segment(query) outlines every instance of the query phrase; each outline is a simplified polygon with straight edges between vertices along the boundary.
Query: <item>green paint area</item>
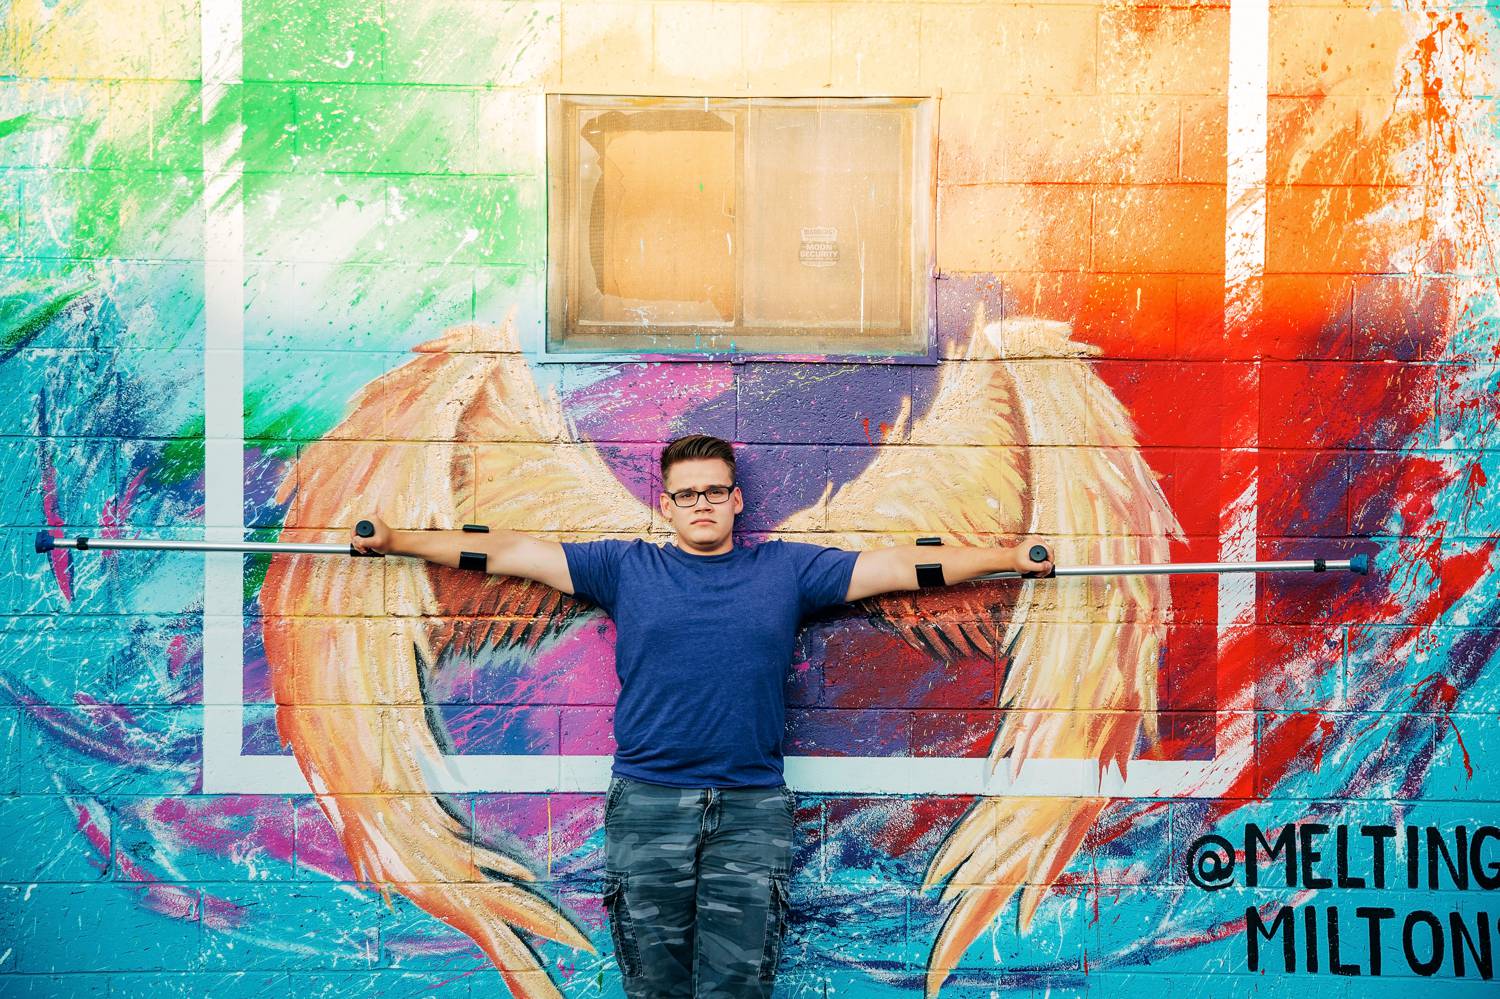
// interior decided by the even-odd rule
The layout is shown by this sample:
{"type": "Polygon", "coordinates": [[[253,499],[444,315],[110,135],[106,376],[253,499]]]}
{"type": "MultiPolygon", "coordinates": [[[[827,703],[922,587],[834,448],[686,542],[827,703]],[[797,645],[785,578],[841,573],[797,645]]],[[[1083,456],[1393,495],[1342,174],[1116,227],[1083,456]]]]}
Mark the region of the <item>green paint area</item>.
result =
{"type": "Polygon", "coordinates": [[[0,120],[0,140],[25,128],[33,116],[29,114],[23,114],[0,120]]]}
{"type": "Polygon", "coordinates": [[[172,440],[167,441],[161,448],[158,461],[150,470],[150,479],[164,486],[176,486],[186,482],[202,473],[204,466],[204,418],[200,415],[186,422],[172,440]]]}
{"type": "MultiPolygon", "coordinates": [[[[48,263],[0,288],[0,356],[59,343],[104,348],[199,350],[204,325],[204,228],[207,214],[239,203],[245,223],[245,434],[274,458],[285,459],[337,426],[356,391],[403,359],[409,348],[463,322],[498,322],[516,305],[524,317],[540,315],[546,241],[545,166],[529,137],[536,135],[539,81],[559,56],[556,10],[424,0],[386,8],[352,0],[244,0],[243,83],[227,89],[205,123],[200,81],[120,79],[101,84],[35,81],[0,121],[0,145],[26,173],[8,233],[12,257],[48,263]],[[221,202],[206,206],[203,163],[223,149],[239,182],[224,186],[221,202]]],[[[179,487],[203,470],[201,402],[160,414],[155,433],[176,433],[151,456],[153,481],[179,487]]],[[[137,361],[127,374],[144,398],[169,396],[186,403],[184,372],[137,361]]]]}
{"type": "Polygon", "coordinates": [[[0,361],[8,359],[29,344],[63,314],[72,303],[94,286],[89,282],[80,283],[71,275],[62,279],[24,279],[12,283],[0,292],[0,361]]]}

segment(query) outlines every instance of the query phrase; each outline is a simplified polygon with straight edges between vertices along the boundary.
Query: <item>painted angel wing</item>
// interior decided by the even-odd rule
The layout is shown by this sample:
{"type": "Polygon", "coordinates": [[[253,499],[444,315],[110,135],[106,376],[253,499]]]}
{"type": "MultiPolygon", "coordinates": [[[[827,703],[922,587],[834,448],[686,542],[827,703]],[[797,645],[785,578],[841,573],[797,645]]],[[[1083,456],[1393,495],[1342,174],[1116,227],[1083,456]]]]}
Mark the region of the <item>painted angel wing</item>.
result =
{"type": "MultiPolygon", "coordinates": [[[[910,407],[905,405],[870,466],[819,504],[794,514],[779,526],[779,533],[819,532],[809,540],[856,550],[877,543],[910,543],[912,536],[936,535],[956,544],[988,546],[1026,532],[1031,500],[1023,424],[1010,371],[983,333],[983,315],[977,317],[965,359],[943,365],[926,417],[911,426],[910,407]]],[[[1015,587],[957,587],[923,594],[894,593],[861,603],[878,620],[895,627],[907,641],[942,658],[994,655],[1000,646],[995,610],[1008,610],[1015,587]]]]}
{"type": "MultiPolygon", "coordinates": [[[[430,777],[446,769],[440,747],[425,714],[425,684],[441,650],[458,635],[453,618],[482,613],[490,623],[474,641],[534,644],[582,611],[582,605],[538,584],[429,566],[417,561],[276,557],[261,588],[266,650],[278,707],[277,723],[362,880],[397,891],[478,942],[518,997],[560,996],[519,930],[592,951],[589,940],[562,909],[528,884],[535,876],[519,853],[474,842],[467,821],[446,808],[430,777]],[[369,598],[384,587],[385,606],[369,598]],[[339,619],[330,613],[381,615],[339,619]]],[[[399,528],[453,528],[467,521],[528,528],[557,516],[575,526],[639,524],[650,515],[614,478],[591,448],[561,444],[567,428],[556,398],[538,393],[507,326],[496,353],[461,353],[478,331],[462,328],[418,349],[418,356],[359,392],[346,419],[323,440],[308,447],[282,486],[279,499],[293,501],[293,522],[346,530],[358,515],[375,507],[399,528]]],[[[316,531],[287,529],[284,540],[303,540],[316,531]]]]}
{"type": "MultiPolygon", "coordinates": [[[[999,704],[1007,711],[989,755],[992,767],[1009,755],[1015,767],[1030,759],[1087,759],[1116,765],[1123,775],[1141,730],[1155,739],[1156,674],[1170,596],[1165,577],[1084,578],[1024,584],[1006,640],[1015,639],[999,704]],[[1037,598],[1041,585],[1047,586],[1045,603],[1037,598]]],[[[1054,557],[1062,564],[1166,561],[1170,540],[1181,533],[1157,482],[1139,452],[1131,420],[1117,399],[1080,359],[1092,350],[1070,341],[1066,324],[1026,319],[987,326],[984,333],[1007,358],[1030,439],[1066,445],[1068,414],[1084,413],[1085,446],[1038,446],[1030,451],[1031,533],[1054,539],[1054,557]],[[1021,359],[1033,357],[1062,358],[1072,374],[1061,378],[1021,359]]],[[[927,992],[933,996],[971,942],[1020,890],[1019,922],[1024,931],[1045,894],[1074,856],[1106,798],[983,798],[955,826],[929,866],[926,888],[948,881],[942,897],[955,902],[929,956],[927,992]]]]}
{"type": "MultiPolygon", "coordinates": [[[[1082,360],[1092,349],[1071,341],[1066,324],[1031,319],[988,323],[977,315],[966,359],[946,367],[928,415],[907,432],[903,419],[867,472],[832,496],[825,515],[830,531],[860,521],[890,531],[937,533],[965,544],[995,544],[1001,537],[1032,533],[1049,539],[1060,564],[1161,560],[1178,527],[1139,451],[1127,413],[1082,360]]],[[[920,595],[889,595],[870,602],[871,610],[915,645],[951,656],[1010,650],[1000,705],[1006,712],[990,754],[992,767],[1009,754],[1014,766],[1029,758],[1094,759],[1124,768],[1143,725],[1154,737],[1155,674],[1169,592],[1162,581],[1131,576],[1125,584],[1103,579],[1050,581],[1005,588],[973,586],[920,595]],[[1001,640],[995,620],[1008,609],[1011,623],[1001,640]]],[[[928,993],[935,993],[968,946],[1022,885],[1021,925],[1028,925],[1041,898],[1076,852],[1104,801],[1096,798],[984,798],[956,824],[930,865],[926,887],[947,883],[943,899],[954,902],[929,958],[928,993]]],[[[787,524],[790,530],[814,530],[819,512],[813,508],[787,524]]],[[[836,535],[830,543],[859,548],[858,535],[836,535]]]]}

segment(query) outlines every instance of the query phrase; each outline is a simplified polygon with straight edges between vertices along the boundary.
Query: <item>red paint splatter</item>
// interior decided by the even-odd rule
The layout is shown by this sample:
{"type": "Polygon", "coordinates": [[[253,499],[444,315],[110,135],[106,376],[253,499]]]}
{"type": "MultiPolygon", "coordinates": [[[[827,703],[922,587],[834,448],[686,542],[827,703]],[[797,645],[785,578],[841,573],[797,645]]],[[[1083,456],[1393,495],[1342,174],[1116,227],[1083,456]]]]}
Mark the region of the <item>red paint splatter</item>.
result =
{"type": "Polygon", "coordinates": [[[1412,686],[1412,696],[1422,710],[1439,712],[1454,734],[1460,750],[1467,779],[1472,781],[1474,772],[1471,759],[1461,734],[1451,716],[1451,711],[1456,703],[1459,692],[1457,687],[1441,673],[1432,673],[1412,686]]]}

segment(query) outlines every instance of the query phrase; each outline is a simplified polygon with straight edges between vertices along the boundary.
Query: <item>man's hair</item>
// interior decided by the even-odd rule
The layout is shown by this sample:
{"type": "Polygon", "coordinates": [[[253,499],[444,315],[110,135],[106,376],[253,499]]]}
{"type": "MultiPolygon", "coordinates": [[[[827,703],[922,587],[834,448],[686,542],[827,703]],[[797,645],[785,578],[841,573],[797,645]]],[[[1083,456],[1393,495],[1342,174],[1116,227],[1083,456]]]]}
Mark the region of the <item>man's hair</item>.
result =
{"type": "Polygon", "coordinates": [[[731,445],[722,439],[706,435],[696,434],[682,437],[669,442],[662,452],[660,462],[661,480],[665,484],[670,467],[680,461],[703,459],[718,459],[724,461],[728,466],[732,482],[735,474],[735,458],[731,445]]]}

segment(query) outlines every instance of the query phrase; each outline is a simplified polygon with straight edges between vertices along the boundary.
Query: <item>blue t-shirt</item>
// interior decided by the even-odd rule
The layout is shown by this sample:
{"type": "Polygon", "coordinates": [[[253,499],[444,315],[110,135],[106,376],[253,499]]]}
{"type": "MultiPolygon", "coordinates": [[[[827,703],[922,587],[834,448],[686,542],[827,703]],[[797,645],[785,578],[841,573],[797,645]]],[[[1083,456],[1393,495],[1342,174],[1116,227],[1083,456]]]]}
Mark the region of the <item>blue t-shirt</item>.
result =
{"type": "Polygon", "coordinates": [[[602,606],[617,625],[616,666],[622,688],[614,714],[616,745],[613,774],[659,784],[687,787],[767,787],[782,783],[782,745],[785,722],[784,684],[790,667],[797,627],[803,617],[845,600],[857,552],[775,540],[713,556],[698,556],[643,541],[604,540],[563,545],[576,596],[602,606]]]}

